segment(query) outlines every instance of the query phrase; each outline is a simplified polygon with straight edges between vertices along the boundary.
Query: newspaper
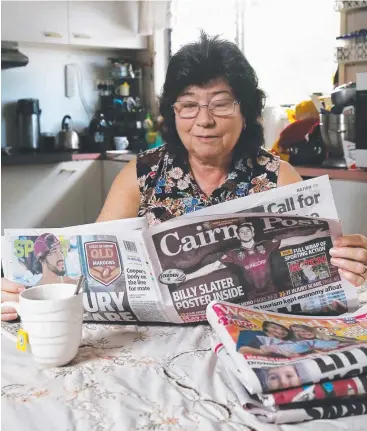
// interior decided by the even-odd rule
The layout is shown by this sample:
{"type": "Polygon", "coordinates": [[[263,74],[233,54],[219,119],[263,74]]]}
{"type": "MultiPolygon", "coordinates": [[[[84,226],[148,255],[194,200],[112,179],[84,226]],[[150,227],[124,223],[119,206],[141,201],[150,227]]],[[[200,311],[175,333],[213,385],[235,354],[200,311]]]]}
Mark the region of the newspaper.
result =
{"type": "MultiPolygon", "coordinates": [[[[328,175],[324,175],[316,178],[285,186],[280,187],[267,191],[253,194],[213,206],[200,209],[200,215],[227,214],[227,213],[248,212],[258,213],[262,212],[298,215],[318,217],[333,219],[338,219],[338,216],[328,175]]],[[[196,216],[195,211],[184,215],[178,218],[191,217],[196,216]]]]}
{"type": "Polygon", "coordinates": [[[250,395],[237,376],[241,372],[236,368],[232,359],[226,350],[222,343],[215,346],[214,350],[223,366],[228,379],[228,385],[234,392],[243,408],[254,415],[263,422],[281,424],[299,422],[317,419],[333,419],[356,415],[362,415],[367,413],[367,406],[366,389],[367,379],[365,375],[334,381],[329,381],[322,384],[311,385],[280,391],[270,394],[250,395]],[[282,403],[273,404],[280,399],[282,403]]]}
{"type": "Polygon", "coordinates": [[[335,380],[365,374],[367,370],[367,307],[363,307],[357,312],[337,317],[324,317],[288,315],[256,310],[221,301],[214,301],[207,307],[207,319],[233,361],[232,371],[250,394],[264,394],[327,380],[335,380]]]}
{"type": "MultiPolygon", "coordinates": [[[[337,314],[355,310],[358,305],[356,289],[340,277],[337,269],[330,264],[329,250],[334,239],[342,234],[340,223],[336,219],[336,213],[327,176],[283,187],[268,195],[268,205],[277,205],[280,213],[240,213],[220,215],[206,215],[201,211],[191,218],[180,217],[149,229],[145,219],[132,219],[56,229],[31,229],[5,230],[2,259],[5,277],[28,287],[49,283],[75,283],[82,273],[87,278],[84,297],[85,321],[95,321],[192,323],[206,321],[206,306],[214,299],[225,300],[259,309],[272,309],[280,312],[337,314]],[[310,217],[282,214],[287,211],[286,206],[295,207],[308,206],[310,217]],[[322,214],[323,209],[333,220],[315,217],[322,214]],[[279,207],[282,199],[286,207],[279,207]]],[[[254,195],[233,202],[248,200],[249,206],[254,205],[254,195]]],[[[264,202],[264,194],[259,193],[259,202],[264,202]]]]}

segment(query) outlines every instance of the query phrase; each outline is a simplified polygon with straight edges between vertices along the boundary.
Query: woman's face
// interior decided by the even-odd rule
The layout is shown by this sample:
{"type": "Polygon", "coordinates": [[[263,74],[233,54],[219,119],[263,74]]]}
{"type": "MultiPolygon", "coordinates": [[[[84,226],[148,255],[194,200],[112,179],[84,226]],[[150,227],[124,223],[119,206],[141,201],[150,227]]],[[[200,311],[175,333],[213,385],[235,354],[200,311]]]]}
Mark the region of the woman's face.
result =
{"type": "Polygon", "coordinates": [[[276,390],[290,388],[299,386],[301,383],[300,379],[294,367],[295,366],[285,366],[276,368],[269,369],[267,379],[267,383],[269,390],[276,390]]]}
{"type": "Polygon", "coordinates": [[[292,327],[292,330],[294,334],[297,339],[313,339],[315,338],[315,334],[314,331],[306,329],[307,328],[297,327],[292,327]]]}
{"type": "Polygon", "coordinates": [[[270,323],[268,325],[266,329],[266,333],[269,337],[273,337],[277,338],[282,339],[286,338],[288,335],[288,331],[284,328],[278,325],[270,323]]]}
{"type": "MultiPolygon", "coordinates": [[[[238,104],[235,104],[233,113],[225,117],[221,117],[213,115],[208,111],[208,107],[201,107],[196,117],[188,119],[181,118],[175,109],[176,128],[179,136],[183,144],[191,157],[195,157],[204,162],[218,161],[230,158],[233,150],[243,129],[244,121],[238,104]]],[[[221,79],[216,79],[204,87],[194,86],[187,86],[176,101],[187,104],[190,102],[196,102],[202,105],[207,105],[220,102],[230,103],[236,101],[231,89],[225,80],[221,79]]]]}

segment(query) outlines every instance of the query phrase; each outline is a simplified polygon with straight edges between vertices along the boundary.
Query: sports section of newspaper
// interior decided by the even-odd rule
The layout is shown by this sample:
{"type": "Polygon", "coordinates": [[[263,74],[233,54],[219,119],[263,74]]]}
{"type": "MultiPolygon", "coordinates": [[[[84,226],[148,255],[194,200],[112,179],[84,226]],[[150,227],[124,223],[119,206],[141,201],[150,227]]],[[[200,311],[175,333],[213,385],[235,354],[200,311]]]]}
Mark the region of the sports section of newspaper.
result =
{"type": "Polygon", "coordinates": [[[321,318],[317,317],[304,317],[262,312],[220,301],[214,301],[207,308],[207,318],[217,335],[220,342],[214,349],[226,371],[232,387],[244,407],[266,422],[282,423],[325,418],[331,419],[337,417],[367,413],[367,307],[362,308],[358,312],[338,317],[321,318]]]}
{"type": "Polygon", "coordinates": [[[85,321],[155,322],[187,323],[205,321],[205,307],[214,299],[226,300],[260,309],[269,309],[286,312],[319,313],[325,312],[337,314],[355,309],[358,303],[355,289],[347,282],[341,280],[338,271],[330,263],[329,251],[333,238],[341,235],[340,224],[334,220],[280,214],[287,211],[287,207],[298,207],[298,214],[307,206],[307,214],[337,217],[327,176],[315,179],[280,188],[269,193],[261,193],[212,207],[212,212],[219,206],[222,212],[225,204],[228,211],[263,206],[265,210],[277,208],[279,214],[239,214],[207,216],[202,209],[194,218],[179,218],[148,229],[145,219],[131,219],[58,229],[6,230],[3,240],[3,265],[5,277],[28,287],[48,283],[75,283],[82,273],[87,279],[84,297],[85,321]]]}

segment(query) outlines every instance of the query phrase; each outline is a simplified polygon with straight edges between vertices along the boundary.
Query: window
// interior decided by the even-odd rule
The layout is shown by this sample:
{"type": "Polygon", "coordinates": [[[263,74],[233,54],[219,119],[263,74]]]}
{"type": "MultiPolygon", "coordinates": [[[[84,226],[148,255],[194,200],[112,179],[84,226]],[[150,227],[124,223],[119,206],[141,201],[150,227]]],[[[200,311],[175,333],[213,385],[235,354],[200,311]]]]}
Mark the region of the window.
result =
{"type": "Polygon", "coordinates": [[[294,104],[306,99],[314,92],[322,92],[329,93],[333,87],[333,77],[337,68],[334,58],[335,39],[339,32],[340,22],[340,14],[334,11],[335,0],[309,0],[305,1],[283,0],[272,1],[264,0],[247,0],[244,15],[244,51],[249,61],[255,69],[258,75],[260,85],[268,95],[268,104],[294,104]]]}
{"type": "Polygon", "coordinates": [[[171,7],[173,25],[171,35],[171,54],[175,53],[182,45],[197,40],[201,29],[212,35],[218,34],[227,39],[236,42],[243,51],[258,74],[260,86],[265,90],[269,105],[294,104],[308,98],[312,92],[323,92],[328,93],[332,90],[333,78],[337,68],[334,58],[335,39],[339,32],[340,24],[340,14],[334,11],[335,0],[210,0],[173,0],[171,7]]]}
{"type": "Polygon", "coordinates": [[[171,44],[171,54],[174,54],[183,45],[197,40],[200,34],[200,30],[203,30],[211,36],[219,34],[223,38],[230,40],[234,42],[238,42],[238,16],[241,0],[173,0],[171,7],[172,21],[171,44]]]}

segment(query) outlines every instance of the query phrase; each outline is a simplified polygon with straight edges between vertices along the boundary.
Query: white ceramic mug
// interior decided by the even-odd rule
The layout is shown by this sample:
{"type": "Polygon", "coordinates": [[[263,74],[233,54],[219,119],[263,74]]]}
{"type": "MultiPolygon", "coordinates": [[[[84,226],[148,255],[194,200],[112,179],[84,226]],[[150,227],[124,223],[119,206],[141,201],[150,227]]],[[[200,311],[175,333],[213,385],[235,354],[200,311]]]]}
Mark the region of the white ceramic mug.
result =
{"type": "MultiPolygon", "coordinates": [[[[2,302],[0,307],[14,307],[21,318],[21,327],[27,332],[30,347],[35,361],[42,367],[57,367],[69,363],[77,354],[81,339],[83,316],[83,294],[73,295],[77,285],[71,284],[50,284],[34,287],[23,291],[19,297],[19,302],[2,302]]],[[[3,329],[3,334],[14,341],[18,338],[3,329]]]]}
{"type": "Polygon", "coordinates": [[[116,150],[121,151],[121,150],[125,150],[128,148],[129,144],[127,137],[119,136],[115,136],[113,139],[115,146],[116,150]]]}

